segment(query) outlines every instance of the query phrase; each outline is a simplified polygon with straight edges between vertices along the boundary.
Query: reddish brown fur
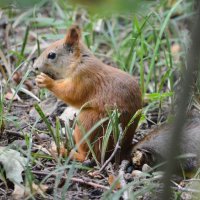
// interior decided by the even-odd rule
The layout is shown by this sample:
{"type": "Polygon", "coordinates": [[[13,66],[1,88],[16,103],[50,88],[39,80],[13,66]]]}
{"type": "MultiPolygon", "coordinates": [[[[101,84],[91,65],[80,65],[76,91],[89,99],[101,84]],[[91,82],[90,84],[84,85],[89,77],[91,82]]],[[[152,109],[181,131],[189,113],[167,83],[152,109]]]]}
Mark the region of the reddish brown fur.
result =
{"type": "MultiPolygon", "coordinates": [[[[36,79],[37,84],[41,87],[46,87],[58,97],[67,103],[77,108],[81,108],[84,104],[84,107],[81,112],[78,119],[84,128],[86,132],[94,126],[94,124],[107,115],[107,110],[111,110],[117,107],[121,113],[120,119],[122,124],[122,128],[124,129],[136,111],[142,107],[140,90],[136,80],[128,74],[118,69],[106,65],[94,56],[92,54],[80,41],[80,30],[73,27],[68,31],[65,39],[54,43],[40,56],[36,62],[36,66],[40,65],[40,71],[47,73],[39,75],[36,79]],[[51,65],[51,63],[45,61],[48,52],[59,47],[64,44],[69,44],[73,46],[74,54],[66,61],[71,60],[70,64],[67,63],[66,66],[60,67],[62,65],[57,62],[63,63],[58,58],[56,63],[51,65]],[[59,80],[54,80],[45,74],[52,74],[59,77],[59,80]],[[82,57],[85,53],[89,56],[82,57]]],[[[126,158],[130,153],[132,144],[132,140],[139,118],[138,118],[129,128],[122,142],[121,158],[126,158]]],[[[94,145],[94,151],[96,154],[99,161],[100,161],[101,147],[102,138],[104,133],[103,128],[99,128],[90,136],[89,140],[93,143],[98,134],[98,139],[94,145]]],[[[84,161],[89,150],[85,141],[78,148],[78,152],[72,151],[71,155],[75,160],[84,161]]],[[[83,136],[78,125],[76,125],[74,133],[74,140],[77,145],[83,136]]],[[[114,148],[113,140],[112,137],[109,141],[107,157],[108,157],[114,148]]]]}
{"type": "Polygon", "coordinates": [[[68,30],[66,36],[64,40],[65,44],[73,45],[77,43],[78,43],[79,40],[81,36],[81,33],[79,27],[74,25],[74,26],[71,27],[69,31],[68,30]]]}

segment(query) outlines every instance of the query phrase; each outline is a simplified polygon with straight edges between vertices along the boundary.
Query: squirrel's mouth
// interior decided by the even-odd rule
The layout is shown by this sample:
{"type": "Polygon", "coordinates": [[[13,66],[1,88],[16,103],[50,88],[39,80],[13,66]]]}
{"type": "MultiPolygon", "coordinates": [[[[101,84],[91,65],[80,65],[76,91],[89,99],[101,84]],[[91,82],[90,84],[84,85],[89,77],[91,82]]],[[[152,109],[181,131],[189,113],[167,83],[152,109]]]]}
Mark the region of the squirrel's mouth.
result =
{"type": "Polygon", "coordinates": [[[46,74],[51,78],[55,80],[56,78],[54,74],[50,72],[46,71],[43,72],[46,74]]]}
{"type": "Polygon", "coordinates": [[[55,80],[56,78],[54,74],[52,74],[54,73],[46,70],[37,70],[36,73],[41,73],[42,72],[49,76],[51,78],[55,80]]]}

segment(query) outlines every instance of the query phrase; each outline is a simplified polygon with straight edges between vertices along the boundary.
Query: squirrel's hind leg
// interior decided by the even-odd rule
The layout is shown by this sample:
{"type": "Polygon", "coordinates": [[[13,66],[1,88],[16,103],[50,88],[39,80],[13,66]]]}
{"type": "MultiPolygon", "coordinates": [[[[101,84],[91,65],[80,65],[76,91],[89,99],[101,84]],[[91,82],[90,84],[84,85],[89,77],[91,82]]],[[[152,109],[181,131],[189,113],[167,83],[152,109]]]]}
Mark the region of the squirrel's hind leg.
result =
{"type": "MultiPolygon", "coordinates": [[[[85,160],[87,155],[88,155],[89,149],[89,148],[86,141],[84,140],[83,140],[80,145],[80,142],[84,136],[95,124],[97,122],[100,120],[99,114],[97,111],[90,109],[86,110],[82,110],[78,118],[78,123],[75,128],[74,133],[74,140],[77,148],[77,152],[74,150],[73,149],[70,153],[71,158],[79,161],[82,162],[85,160]]],[[[92,146],[92,143],[96,137],[97,132],[98,128],[87,138],[88,140],[91,144],[92,146]]],[[[98,152],[96,152],[94,148],[95,155],[96,154],[100,153],[98,152]]],[[[97,154],[96,156],[98,156],[97,154]]]]}

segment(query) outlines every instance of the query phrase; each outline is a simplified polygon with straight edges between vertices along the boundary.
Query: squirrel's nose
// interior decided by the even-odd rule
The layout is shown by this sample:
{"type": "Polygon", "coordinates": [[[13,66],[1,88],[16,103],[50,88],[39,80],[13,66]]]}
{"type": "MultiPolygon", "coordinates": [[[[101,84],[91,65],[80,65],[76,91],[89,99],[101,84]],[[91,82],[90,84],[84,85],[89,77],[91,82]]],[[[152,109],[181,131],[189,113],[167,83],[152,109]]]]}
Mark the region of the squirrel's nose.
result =
{"type": "Polygon", "coordinates": [[[37,62],[35,62],[36,58],[37,57],[33,57],[31,60],[33,64],[33,69],[37,71],[39,70],[39,68],[37,62]]]}
{"type": "Polygon", "coordinates": [[[37,71],[39,70],[39,67],[37,65],[33,64],[33,69],[37,71]]]}
{"type": "Polygon", "coordinates": [[[36,57],[32,57],[34,58],[31,58],[31,63],[32,61],[33,65],[36,59],[36,57]]]}

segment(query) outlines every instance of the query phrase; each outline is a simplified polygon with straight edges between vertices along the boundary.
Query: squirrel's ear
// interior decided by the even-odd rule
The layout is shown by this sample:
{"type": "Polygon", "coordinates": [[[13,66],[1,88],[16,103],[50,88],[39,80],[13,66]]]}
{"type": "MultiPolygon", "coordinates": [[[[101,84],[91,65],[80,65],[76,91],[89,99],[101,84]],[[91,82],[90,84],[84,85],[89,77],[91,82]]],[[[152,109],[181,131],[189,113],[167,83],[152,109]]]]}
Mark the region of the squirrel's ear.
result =
{"type": "Polygon", "coordinates": [[[71,26],[67,32],[65,37],[64,42],[66,45],[71,45],[71,46],[78,43],[81,37],[81,31],[79,27],[80,26],[74,25],[72,26],[71,26]]]}

